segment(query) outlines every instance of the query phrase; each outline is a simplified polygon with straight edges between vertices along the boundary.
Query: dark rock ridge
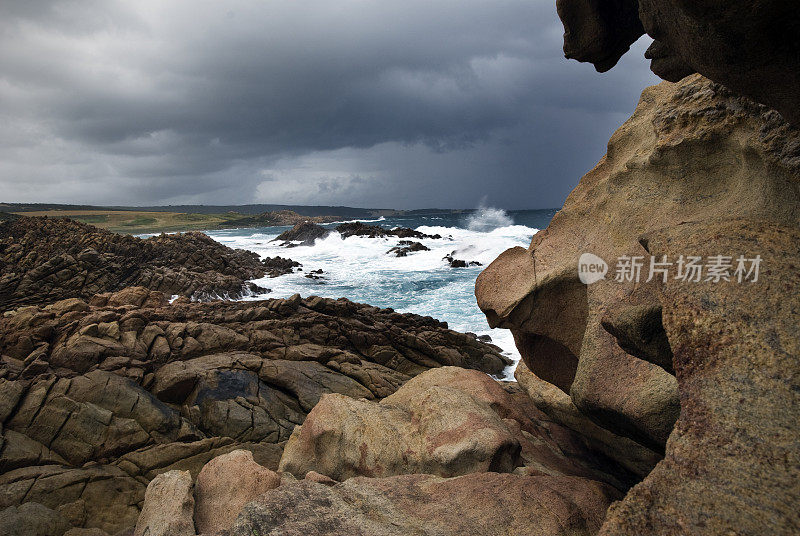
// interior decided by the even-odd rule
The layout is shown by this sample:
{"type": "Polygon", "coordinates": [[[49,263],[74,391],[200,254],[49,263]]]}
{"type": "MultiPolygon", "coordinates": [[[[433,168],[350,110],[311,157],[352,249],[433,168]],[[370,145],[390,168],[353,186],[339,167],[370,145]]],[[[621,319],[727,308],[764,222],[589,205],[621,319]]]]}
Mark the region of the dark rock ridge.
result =
{"type": "Polygon", "coordinates": [[[21,216],[12,213],[4,212],[0,211],[0,221],[12,221],[20,218],[21,216]]]}
{"type": "Polygon", "coordinates": [[[800,10],[794,0],[614,0],[557,0],[558,13],[564,25],[564,50],[566,57],[593,63],[599,72],[609,71],[629,49],[630,45],[646,32],[655,40],[646,53],[654,73],[668,81],[676,82],[688,75],[698,73],[777,110],[792,124],[800,126],[800,10]]]}
{"type": "Polygon", "coordinates": [[[431,368],[452,364],[498,375],[510,362],[497,348],[452,330],[434,319],[338,300],[298,297],[263,301],[198,303],[180,300],[168,305],[163,293],[132,287],[121,292],[95,296],[89,302],[74,298],[42,306],[28,306],[4,313],[0,325],[0,510],[13,507],[15,516],[23,503],[39,503],[76,527],[96,527],[110,534],[134,525],[141,509],[146,485],[154,476],[172,469],[188,470],[194,477],[210,458],[238,449],[250,450],[258,463],[276,469],[283,444],[326,392],[375,401],[390,395],[411,378],[431,368]]]}
{"type": "Polygon", "coordinates": [[[396,246],[387,251],[387,254],[393,254],[397,257],[406,257],[408,254],[421,251],[430,251],[430,249],[421,243],[409,240],[401,240],[396,246]]]}
{"type": "Polygon", "coordinates": [[[325,238],[330,234],[330,230],[311,222],[302,222],[297,224],[292,228],[282,233],[272,241],[282,241],[282,246],[290,247],[303,246],[311,246],[319,238],[325,238]]]}
{"type": "Polygon", "coordinates": [[[293,273],[295,268],[299,268],[303,265],[296,261],[278,256],[274,257],[265,257],[262,261],[262,263],[266,269],[267,273],[270,277],[279,277],[277,276],[293,273]]]}
{"type": "Polygon", "coordinates": [[[458,259],[453,256],[457,253],[454,251],[447,255],[443,259],[453,268],[465,268],[471,266],[481,266],[482,264],[477,261],[467,261],[462,259],[458,259]]]}
{"type": "Polygon", "coordinates": [[[325,278],[321,275],[324,273],[322,269],[317,269],[311,271],[305,275],[306,278],[321,281],[325,278]]]}
{"type": "Polygon", "coordinates": [[[633,116],[612,135],[606,156],[584,177],[546,229],[535,235],[529,247],[508,249],[481,273],[476,284],[477,301],[492,326],[510,328],[524,361],[515,376],[540,410],[585,437],[589,443],[645,478],[611,509],[601,533],[606,536],[797,534],[800,522],[796,505],[800,500],[800,365],[798,289],[800,282],[800,132],[785,122],[780,115],[696,74],[674,84],[666,82],[645,90],[633,116]],[[579,279],[579,261],[588,252],[608,263],[606,278],[587,285],[579,279]],[[699,257],[701,274],[687,276],[687,258],[699,257]],[[626,259],[642,261],[639,277],[626,268],[626,259]],[[653,469],[646,452],[666,454],[653,469]],[[758,277],[747,276],[756,258],[761,259],[758,277]],[[668,272],[648,273],[655,260],[668,272]]]}
{"type": "Polygon", "coordinates": [[[393,236],[405,239],[442,239],[441,235],[437,234],[433,235],[428,235],[409,228],[403,228],[387,229],[383,227],[375,225],[370,225],[360,222],[343,223],[335,228],[344,239],[353,236],[362,236],[372,238],[377,238],[393,236]]]}
{"type": "Polygon", "coordinates": [[[228,248],[199,232],[159,236],[143,239],[117,234],[70,220],[33,217],[24,217],[0,223],[0,311],[24,304],[45,303],[72,297],[87,299],[98,293],[117,291],[129,286],[142,286],[171,295],[176,294],[198,299],[220,296],[236,297],[249,292],[260,292],[264,290],[247,281],[265,276],[267,269],[256,253],[228,248]]]}
{"type": "Polygon", "coordinates": [[[339,221],[344,218],[337,216],[324,215],[320,216],[305,216],[291,210],[282,210],[278,211],[269,211],[254,216],[238,218],[229,222],[226,226],[234,227],[275,226],[292,226],[308,222],[316,224],[321,223],[330,223],[339,221]]]}

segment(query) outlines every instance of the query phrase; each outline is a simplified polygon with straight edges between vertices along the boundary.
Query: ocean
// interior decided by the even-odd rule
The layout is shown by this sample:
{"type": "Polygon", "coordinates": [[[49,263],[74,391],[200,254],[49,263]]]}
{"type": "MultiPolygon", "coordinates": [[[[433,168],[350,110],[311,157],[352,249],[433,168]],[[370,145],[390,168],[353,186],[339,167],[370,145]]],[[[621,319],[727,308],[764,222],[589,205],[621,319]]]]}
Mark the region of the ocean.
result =
{"type": "MultiPolygon", "coordinates": [[[[527,247],[535,233],[547,226],[555,213],[555,209],[506,212],[498,209],[484,208],[474,213],[463,215],[444,213],[385,218],[363,222],[388,228],[408,227],[429,235],[441,234],[443,238],[418,240],[431,250],[412,253],[405,257],[397,257],[386,252],[399,243],[399,237],[381,238],[351,237],[344,239],[336,232],[310,246],[287,248],[272,240],[290,227],[269,227],[207,231],[209,236],[230,247],[251,250],[264,257],[288,257],[303,264],[301,271],[273,278],[267,277],[254,282],[271,290],[267,295],[245,298],[287,297],[297,293],[304,297],[312,295],[334,298],[345,297],[351,300],[398,311],[430,316],[447,322],[451,329],[488,336],[516,363],[505,371],[504,377],[511,378],[519,356],[509,330],[490,329],[474,298],[474,282],[479,273],[503,251],[514,246],[527,247]],[[451,268],[443,258],[449,254],[464,261],[476,261],[482,264],[463,268],[451,268]],[[305,277],[311,270],[323,270],[319,280],[305,277]]],[[[338,223],[323,225],[334,230],[338,223]]]]}

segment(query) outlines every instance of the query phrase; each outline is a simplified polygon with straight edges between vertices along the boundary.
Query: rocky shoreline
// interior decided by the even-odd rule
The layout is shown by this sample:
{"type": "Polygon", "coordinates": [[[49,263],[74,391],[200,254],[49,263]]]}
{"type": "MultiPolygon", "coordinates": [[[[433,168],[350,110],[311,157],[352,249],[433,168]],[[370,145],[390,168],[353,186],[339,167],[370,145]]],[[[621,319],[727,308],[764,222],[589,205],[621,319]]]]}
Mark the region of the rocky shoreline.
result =
{"type": "Polygon", "coordinates": [[[236,298],[256,292],[265,292],[248,281],[262,277],[272,268],[264,264],[255,253],[227,248],[202,233],[164,234],[145,239],[114,233],[67,219],[40,217],[21,217],[0,222],[0,311],[22,305],[50,303],[61,299],[77,297],[87,300],[98,293],[118,291],[130,286],[142,286],[171,295],[179,295],[194,299],[206,299],[222,297],[236,298]]]}
{"type": "MultiPolygon", "coordinates": [[[[632,486],[661,456],[645,449],[641,468],[609,453],[538,410],[517,383],[494,381],[512,363],[498,348],[470,334],[456,333],[435,319],[339,300],[310,297],[237,302],[210,300],[196,291],[196,280],[219,282],[295,270],[298,263],[282,258],[263,259],[216,244],[195,233],[139,239],[116,235],[65,219],[17,218],[2,224],[4,267],[3,315],[0,321],[0,506],[2,531],[23,530],[40,535],[193,534],[200,529],[245,534],[270,532],[267,520],[279,510],[282,534],[329,529],[329,519],[341,519],[341,530],[404,535],[420,524],[439,525],[443,534],[458,534],[477,521],[454,515],[454,506],[472,500],[485,534],[504,526],[513,531],[562,527],[552,508],[571,517],[560,534],[591,534],[599,528],[606,508],[632,486]],[[501,511],[486,518],[486,507],[497,509],[506,501],[499,494],[486,501],[476,490],[508,488],[546,496],[537,517],[507,518],[501,511]],[[158,267],[183,274],[167,292],[143,286],[127,286],[158,267]],[[261,475],[254,484],[232,494],[228,473],[261,475]],[[238,511],[269,488],[281,493],[272,501],[251,504],[248,516],[236,522],[238,511]],[[316,529],[310,528],[303,512],[312,505],[324,515],[316,529]],[[36,282],[50,282],[57,292],[22,293],[36,282]],[[83,271],[99,274],[91,285],[74,275],[83,271]],[[60,272],[49,269],[47,255],[59,259],[60,272]],[[404,513],[386,530],[379,528],[390,518],[404,513]],[[430,512],[417,511],[419,500],[431,505],[430,512]],[[347,510],[356,496],[363,506],[347,510]],[[285,496],[299,509],[286,509],[285,496]]],[[[355,234],[372,235],[372,228],[363,225],[355,234]]]]}
{"type": "Polygon", "coordinates": [[[493,347],[430,318],[401,314],[343,300],[295,297],[263,301],[194,303],[179,301],[169,305],[163,293],[136,287],[84,301],[76,297],[43,306],[28,306],[5,312],[0,325],[0,509],[35,502],[53,510],[75,527],[97,527],[111,534],[135,525],[149,479],[176,467],[196,473],[213,456],[243,448],[251,451],[258,462],[276,469],[284,443],[325,393],[337,393],[358,399],[378,400],[393,394],[401,385],[430,368],[455,365],[498,375],[511,362],[493,347]]]}
{"type": "MultiPolygon", "coordinates": [[[[793,535],[800,533],[800,301],[800,132],[775,111],[733,92],[718,81],[779,109],[797,124],[797,84],[774,73],[797,73],[797,46],[781,32],[750,31],[795,28],[797,15],[769,4],[695,2],[689,6],[651,0],[610,4],[559,0],[567,55],[609,70],[645,30],[657,39],[648,52],[656,72],[671,80],[645,90],[633,116],[612,135],[606,155],[580,182],[546,230],[536,234],[528,248],[509,248],[480,274],[475,298],[492,326],[510,329],[522,357],[513,382],[495,380],[511,363],[497,347],[431,318],[316,296],[243,302],[195,300],[247,292],[250,279],[297,268],[294,261],[231,250],[195,233],[139,240],[63,220],[0,217],[0,533],[39,536],[307,536],[427,536],[519,534],[578,536],[793,535]],[[754,85],[750,72],[766,76],[754,85]]],[[[341,236],[433,239],[414,231],[345,223],[341,236]]],[[[309,245],[322,235],[317,226],[303,222],[281,240],[309,245]]],[[[408,255],[421,248],[412,241],[392,253],[408,255]]]]}

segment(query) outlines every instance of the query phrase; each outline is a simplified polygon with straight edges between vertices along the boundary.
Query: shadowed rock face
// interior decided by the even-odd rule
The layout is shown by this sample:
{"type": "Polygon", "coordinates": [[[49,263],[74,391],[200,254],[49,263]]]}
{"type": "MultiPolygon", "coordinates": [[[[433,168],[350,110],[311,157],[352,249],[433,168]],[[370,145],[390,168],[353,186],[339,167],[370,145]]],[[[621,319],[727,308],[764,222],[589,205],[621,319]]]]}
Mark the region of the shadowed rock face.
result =
{"type": "Polygon", "coordinates": [[[565,29],[564,50],[567,57],[594,64],[598,71],[603,72],[614,66],[630,45],[646,32],[655,40],[646,53],[654,73],[666,80],[676,82],[687,75],[697,72],[742,94],[778,110],[790,123],[800,125],[800,11],[792,0],[615,0],[558,0],[557,7],[565,29]]]}
{"type": "Polygon", "coordinates": [[[594,64],[598,72],[605,72],[613,68],[622,56],[629,50],[631,45],[645,33],[639,16],[637,0],[557,0],[556,6],[564,27],[564,53],[567,58],[594,64]]]}
{"type": "Polygon", "coordinates": [[[786,480],[800,478],[800,453],[796,441],[800,411],[797,334],[787,327],[800,324],[795,287],[800,267],[797,233],[800,216],[800,133],[781,119],[780,115],[696,74],[675,84],[665,83],[646,89],[634,114],[611,138],[606,156],[581,181],[546,230],[535,235],[529,248],[515,248],[505,252],[477,278],[476,296],[491,325],[511,328],[527,367],[518,368],[517,377],[538,407],[559,421],[623,456],[644,461],[640,451],[620,438],[667,453],[665,458],[611,513],[603,534],[761,534],[760,522],[768,533],[791,534],[797,530],[797,514],[786,506],[798,503],[800,492],[786,480]],[[759,283],[676,281],[676,264],[665,281],[658,273],[648,282],[651,255],[661,261],[665,255],[675,264],[681,255],[707,258],[717,255],[770,258],[759,283]],[[583,252],[598,255],[610,265],[605,279],[586,286],[578,279],[578,261],[583,252]],[[641,257],[644,265],[639,283],[614,281],[619,257],[641,257]],[[713,511],[713,522],[703,516],[713,511]]]}
{"type": "Polygon", "coordinates": [[[330,234],[330,230],[309,221],[305,221],[297,224],[292,228],[278,235],[273,241],[282,241],[284,246],[292,247],[300,245],[305,246],[312,246],[317,239],[323,239],[330,234]]]}
{"type": "Polygon", "coordinates": [[[284,443],[324,394],[333,393],[372,400],[385,398],[418,373],[444,365],[472,367],[497,375],[511,362],[496,347],[452,330],[430,317],[403,314],[342,300],[293,298],[252,302],[166,303],[163,294],[139,287],[85,301],[74,298],[42,307],[28,305],[0,316],[0,509],[35,501],[65,517],[72,526],[101,528],[112,534],[136,523],[148,480],[169,470],[183,470],[195,476],[209,459],[236,449],[250,450],[256,463],[276,469],[284,443]]]}

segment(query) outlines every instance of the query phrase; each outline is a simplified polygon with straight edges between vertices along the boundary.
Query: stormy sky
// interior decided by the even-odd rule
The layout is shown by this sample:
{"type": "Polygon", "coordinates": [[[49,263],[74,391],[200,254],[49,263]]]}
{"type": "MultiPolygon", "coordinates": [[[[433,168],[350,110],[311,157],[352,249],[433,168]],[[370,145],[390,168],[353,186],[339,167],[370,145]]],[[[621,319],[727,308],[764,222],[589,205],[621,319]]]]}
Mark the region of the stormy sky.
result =
{"type": "Polygon", "coordinates": [[[465,208],[484,203],[509,209],[555,207],[604,153],[608,137],[632,112],[643,87],[657,82],[642,57],[644,38],[609,74],[596,74],[591,66],[562,58],[562,28],[550,0],[6,0],[0,3],[0,201],[143,205],[193,203],[220,204],[272,203],[404,208],[434,207],[465,208]]]}

